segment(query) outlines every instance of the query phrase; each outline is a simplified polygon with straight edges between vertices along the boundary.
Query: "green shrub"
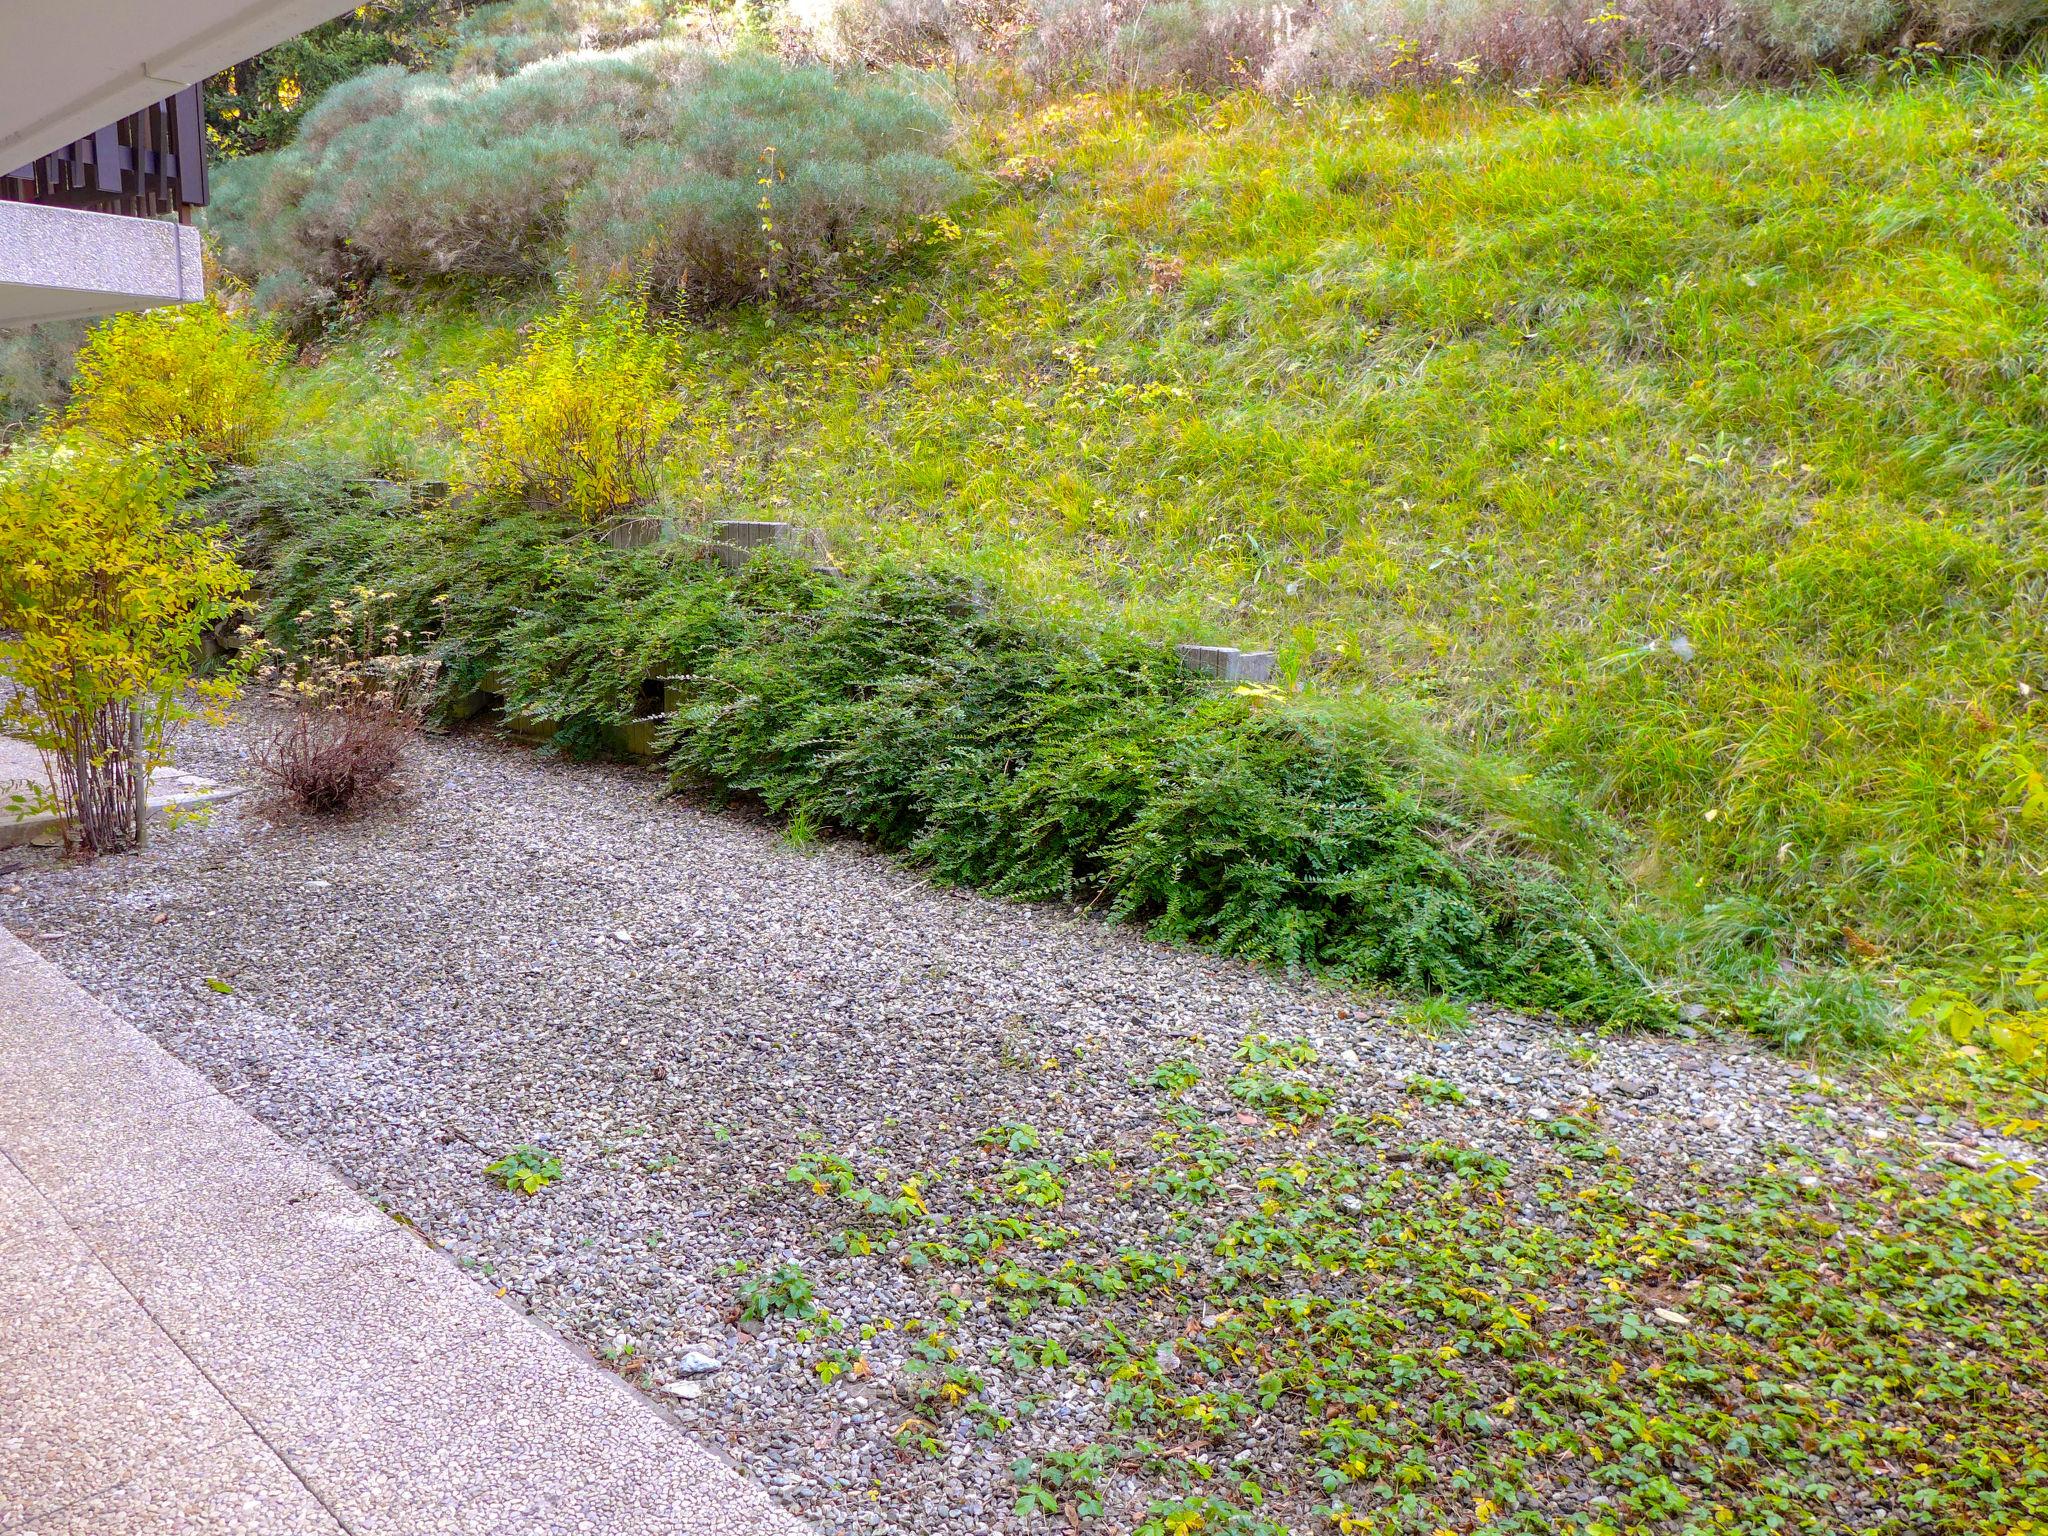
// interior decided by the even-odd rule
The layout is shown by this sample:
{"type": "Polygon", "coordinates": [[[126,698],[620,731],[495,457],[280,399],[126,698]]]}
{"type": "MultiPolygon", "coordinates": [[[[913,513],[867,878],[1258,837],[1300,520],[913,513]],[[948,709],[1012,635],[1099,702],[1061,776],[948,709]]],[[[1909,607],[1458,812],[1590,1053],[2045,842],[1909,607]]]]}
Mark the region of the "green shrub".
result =
{"type": "Polygon", "coordinates": [[[768,555],[731,578],[679,546],[623,552],[516,513],[481,505],[432,521],[362,512],[336,517],[280,547],[269,590],[271,632],[287,646],[308,644],[330,601],[360,582],[388,593],[394,621],[437,638],[445,678],[457,694],[496,674],[509,714],[555,723],[565,751],[598,751],[609,729],[648,711],[648,683],[668,679],[682,694],[661,745],[677,777],[757,796],[776,812],[862,835],[956,882],[1019,898],[1088,900],[1160,937],[1286,967],[1624,1020],[1659,1015],[1588,896],[1505,823],[1460,803],[1411,745],[1371,714],[1351,719],[1213,691],[1185,673],[1164,648],[1121,637],[1043,629],[1004,616],[976,583],[938,571],[891,568],[842,584],[768,555]]]}
{"type": "Polygon", "coordinates": [[[694,699],[671,729],[677,769],[761,796],[773,809],[855,831],[933,868],[942,878],[1018,897],[1096,900],[1162,939],[1338,975],[1615,1015],[1643,1007],[1641,992],[1584,903],[1544,861],[1426,789],[1405,746],[1366,722],[1207,691],[1159,647],[1106,636],[1065,637],[1000,617],[974,585],[939,573],[894,570],[824,594],[814,606],[757,622],[747,643],[699,670],[694,699]]]}
{"type": "Polygon", "coordinates": [[[409,504],[403,487],[365,477],[355,466],[323,458],[294,458],[225,467],[197,498],[211,520],[223,524],[234,537],[242,563],[255,570],[266,569],[280,544],[335,517],[355,512],[387,514],[409,504]]]}
{"type": "Polygon", "coordinates": [[[214,76],[206,82],[205,106],[210,149],[219,160],[278,148],[291,140],[304,116],[334,87],[377,65],[416,60],[444,42],[449,20],[466,0],[379,0],[312,28],[214,76]]]}
{"type": "Polygon", "coordinates": [[[261,330],[234,322],[217,304],[194,304],[112,316],[91,329],[77,355],[68,417],[76,426],[116,443],[147,441],[187,445],[217,462],[247,459],[278,422],[277,374],[282,348],[261,330]]]}

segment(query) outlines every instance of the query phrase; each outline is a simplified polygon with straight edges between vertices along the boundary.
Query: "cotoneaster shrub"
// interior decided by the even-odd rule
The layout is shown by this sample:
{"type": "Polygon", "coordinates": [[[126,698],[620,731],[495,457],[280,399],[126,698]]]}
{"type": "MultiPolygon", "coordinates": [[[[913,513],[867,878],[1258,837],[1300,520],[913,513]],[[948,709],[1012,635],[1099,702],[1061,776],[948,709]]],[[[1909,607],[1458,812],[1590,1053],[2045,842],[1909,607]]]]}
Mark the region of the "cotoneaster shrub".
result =
{"type": "Polygon", "coordinates": [[[1050,631],[1000,615],[977,585],[942,572],[885,569],[852,586],[823,588],[816,603],[762,619],[745,641],[694,673],[692,699],[671,728],[674,766],[818,826],[839,826],[906,853],[948,880],[1016,897],[1097,902],[1162,939],[1341,976],[1616,1017],[1653,1011],[1585,902],[1547,865],[1428,785],[1402,743],[1366,721],[1308,714],[1256,689],[1220,695],[1192,680],[1163,648],[1132,640],[1050,631]]]}
{"type": "Polygon", "coordinates": [[[941,572],[893,567],[845,584],[768,556],[734,577],[695,557],[689,545],[623,552],[508,509],[475,507],[429,518],[344,511],[281,544],[269,586],[269,633],[288,648],[316,645],[329,604],[359,582],[386,593],[392,622],[431,633],[451,697],[494,678],[507,713],[553,724],[565,751],[597,751],[609,730],[649,711],[665,682],[680,694],[660,747],[678,779],[756,796],[776,812],[864,836],[952,881],[1022,898],[1094,902],[1160,937],[1289,967],[1629,1021],[1659,1017],[1659,1008],[1609,935],[1595,902],[1508,826],[1464,804],[1385,721],[1308,714],[1269,694],[1227,695],[1196,682],[1161,648],[1118,637],[1044,629],[1006,616],[977,583],[941,572]]]}

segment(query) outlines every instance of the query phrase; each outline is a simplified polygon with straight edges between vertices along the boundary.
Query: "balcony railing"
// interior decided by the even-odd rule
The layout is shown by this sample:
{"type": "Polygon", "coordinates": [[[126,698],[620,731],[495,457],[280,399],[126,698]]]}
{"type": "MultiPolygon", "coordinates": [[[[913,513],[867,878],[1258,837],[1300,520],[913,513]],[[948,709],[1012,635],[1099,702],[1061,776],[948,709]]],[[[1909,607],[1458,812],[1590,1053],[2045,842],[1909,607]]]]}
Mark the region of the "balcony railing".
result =
{"type": "Polygon", "coordinates": [[[195,85],[15,170],[0,174],[0,200],[36,203],[142,217],[174,215],[183,223],[192,222],[192,210],[208,202],[204,109],[200,86],[195,85]]]}

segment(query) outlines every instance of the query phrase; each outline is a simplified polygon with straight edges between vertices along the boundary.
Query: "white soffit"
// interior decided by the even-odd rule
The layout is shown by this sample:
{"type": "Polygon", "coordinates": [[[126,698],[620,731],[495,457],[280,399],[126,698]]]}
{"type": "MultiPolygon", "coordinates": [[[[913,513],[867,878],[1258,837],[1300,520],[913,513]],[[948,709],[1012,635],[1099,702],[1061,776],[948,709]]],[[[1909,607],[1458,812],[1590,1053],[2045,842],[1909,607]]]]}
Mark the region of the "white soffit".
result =
{"type": "Polygon", "coordinates": [[[0,0],[0,172],[25,164],[354,7],[331,0],[0,0]]]}

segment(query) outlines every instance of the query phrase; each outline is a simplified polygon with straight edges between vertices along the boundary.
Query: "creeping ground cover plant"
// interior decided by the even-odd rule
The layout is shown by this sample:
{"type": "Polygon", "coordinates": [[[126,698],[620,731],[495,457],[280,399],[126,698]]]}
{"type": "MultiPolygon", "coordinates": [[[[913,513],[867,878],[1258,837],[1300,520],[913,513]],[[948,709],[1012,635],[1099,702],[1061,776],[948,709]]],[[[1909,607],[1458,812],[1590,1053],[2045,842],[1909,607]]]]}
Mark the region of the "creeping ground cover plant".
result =
{"type": "MultiPolygon", "coordinates": [[[[1013,1464],[1017,1507],[1089,1530],[1277,1536],[1310,1531],[1396,1536],[1761,1532],[2032,1534],[2048,1519],[2048,1229],[2037,1173],[1994,1156],[1965,1166],[1912,1143],[1823,1156],[1779,1145],[1734,1179],[1640,1163],[1608,1140],[1599,1102],[1577,1103],[1510,1158],[1334,1107],[1342,1085],[1297,1057],[1302,1096],[1245,1099],[1235,1082],[1278,1064],[1246,1061],[1230,1088],[1249,1115],[1178,1087],[1158,1094],[1149,1122],[1110,1159],[1061,1152],[1037,1160],[1067,1187],[1062,1206],[1041,1203],[988,1137],[944,1167],[909,1171],[813,1151],[789,1176],[813,1192],[823,1247],[847,1257],[851,1294],[874,1295],[861,1266],[908,1275],[936,1314],[899,1323],[952,1390],[922,1393],[898,1440],[913,1456],[999,1441],[1043,1405],[1096,1404],[1086,1439],[1055,1437],[1013,1464]],[[984,1361],[967,1337],[983,1308],[994,1336],[1012,1335],[984,1361]],[[879,1192],[899,1184],[923,1190],[915,1209],[887,1206],[879,1192]],[[1167,1208],[1141,1218],[1130,1204],[1140,1188],[1167,1208]]],[[[875,1320],[827,1313],[821,1336],[875,1336],[875,1320]]]]}
{"type": "Polygon", "coordinates": [[[1007,613],[983,585],[952,573],[889,566],[844,582],[771,554],[728,576],[686,542],[626,552],[501,503],[481,502],[414,520],[371,513],[323,520],[279,548],[267,624],[290,647],[317,643],[341,581],[389,594],[392,621],[431,638],[451,702],[490,680],[511,714],[551,724],[564,750],[594,750],[646,710],[650,688],[664,717],[655,745],[680,781],[747,793],[809,826],[857,832],[955,882],[1018,898],[1085,900],[1164,938],[1284,966],[1618,1019],[1658,1019],[1662,1010],[1616,940],[1597,884],[1545,856],[1535,800],[1520,819],[1467,798],[1401,718],[1324,717],[1202,685],[1156,644],[1042,627],[1007,613]]]}

